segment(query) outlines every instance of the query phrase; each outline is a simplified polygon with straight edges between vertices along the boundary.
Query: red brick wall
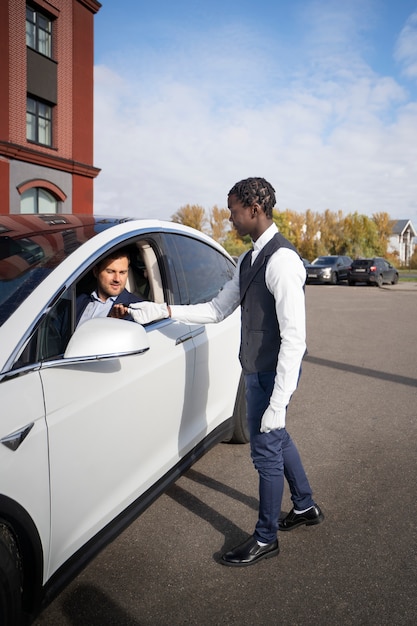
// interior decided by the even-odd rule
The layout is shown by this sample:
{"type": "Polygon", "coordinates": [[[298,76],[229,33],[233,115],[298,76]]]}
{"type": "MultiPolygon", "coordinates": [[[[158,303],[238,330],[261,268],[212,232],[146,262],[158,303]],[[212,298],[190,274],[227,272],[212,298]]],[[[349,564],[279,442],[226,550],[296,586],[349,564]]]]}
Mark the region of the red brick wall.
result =
{"type": "Polygon", "coordinates": [[[9,44],[9,83],[8,87],[9,99],[9,141],[16,144],[25,145],[26,143],[26,41],[25,28],[26,6],[25,0],[9,0],[9,31],[10,35],[9,44]]]}
{"type": "Polygon", "coordinates": [[[74,1],[73,8],[73,107],[74,117],[77,121],[73,129],[73,157],[76,162],[93,163],[93,64],[94,60],[93,39],[94,15],[84,6],[74,1]]]}
{"type": "Polygon", "coordinates": [[[7,160],[0,156],[0,215],[5,215],[9,214],[10,210],[9,183],[9,163],[7,160]]]}
{"type": "Polygon", "coordinates": [[[7,97],[9,84],[9,65],[8,61],[9,57],[9,36],[8,13],[8,3],[3,1],[4,2],[0,2],[0,60],[0,94],[4,94],[0,99],[0,139],[6,141],[8,140],[9,132],[9,125],[8,121],[9,111],[9,102],[7,97]]]}
{"type": "Polygon", "coordinates": [[[26,57],[25,16],[26,0],[13,0],[10,4],[10,30],[11,34],[10,59],[10,108],[11,112],[10,121],[10,141],[19,145],[24,145],[44,154],[50,154],[72,160],[72,132],[73,122],[72,99],[72,32],[73,28],[72,13],[72,3],[65,0],[51,0],[50,4],[59,12],[59,17],[54,22],[54,42],[53,57],[58,63],[57,87],[58,91],[58,105],[54,114],[53,143],[52,148],[31,144],[26,141],[26,57]]]}
{"type": "Polygon", "coordinates": [[[0,0],[0,140],[23,147],[20,152],[9,146],[5,147],[4,158],[0,156],[0,191],[8,199],[0,207],[0,215],[5,213],[5,203],[9,212],[9,177],[8,156],[73,173],[73,212],[93,213],[93,181],[98,172],[93,166],[93,51],[94,15],[101,5],[93,0],[38,0],[40,6],[57,16],[53,26],[53,58],[57,63],[57,86],[58,100],[53,119],[53,144],[51,148],[29,143],[26,139],[26,98],[27,94],[25,18],[26,0],[0,0]]]}
{"type": "Polygon", "coordinates": [[[93,210],[93,180],[83,176],[73,175],[72,180],[73,184],[72,195],[72,212],[75,214],[92,214],[93,210]]]}

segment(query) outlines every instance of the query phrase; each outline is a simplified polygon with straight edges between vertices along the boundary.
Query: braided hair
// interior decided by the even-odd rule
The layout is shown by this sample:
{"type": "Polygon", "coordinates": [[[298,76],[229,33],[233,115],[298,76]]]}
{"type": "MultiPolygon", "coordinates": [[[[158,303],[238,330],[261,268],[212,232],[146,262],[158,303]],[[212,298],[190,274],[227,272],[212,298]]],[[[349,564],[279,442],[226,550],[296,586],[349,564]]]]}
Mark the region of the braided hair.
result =
{"type": "Polygon", "coordinates": [[[272,218],[272,211],[276,203],[275,190],[270,183],[263,178],[259,177],[251,177],[238,182],[233,186],[228,195],[236,195],[240,201],[244,206],[252,206],[252,204],[257,203],[261,206],[267,217],[272,218]]]}

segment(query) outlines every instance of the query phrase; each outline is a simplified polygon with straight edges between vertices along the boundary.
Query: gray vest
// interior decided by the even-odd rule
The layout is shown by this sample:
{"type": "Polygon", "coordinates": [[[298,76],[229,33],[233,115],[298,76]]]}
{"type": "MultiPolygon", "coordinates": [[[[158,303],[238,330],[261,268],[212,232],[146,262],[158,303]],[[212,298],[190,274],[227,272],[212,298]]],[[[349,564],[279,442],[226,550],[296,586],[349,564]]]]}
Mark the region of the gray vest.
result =
{"type": "Polygon", "coordinates": [[[271,371],[275,371],[281,342],[280,331],[275,308],[275,299],[266,286],[265,275],[267,264],[271,255],[282,247],[288,248],[298,253],[294,246],[278,232],[264,247],[258,255],[253,265],[251,265],[251,255],[250,251],[244,258],[240,267],[241,332],[241,343],[239,356],[244,374],[271,371]]]}

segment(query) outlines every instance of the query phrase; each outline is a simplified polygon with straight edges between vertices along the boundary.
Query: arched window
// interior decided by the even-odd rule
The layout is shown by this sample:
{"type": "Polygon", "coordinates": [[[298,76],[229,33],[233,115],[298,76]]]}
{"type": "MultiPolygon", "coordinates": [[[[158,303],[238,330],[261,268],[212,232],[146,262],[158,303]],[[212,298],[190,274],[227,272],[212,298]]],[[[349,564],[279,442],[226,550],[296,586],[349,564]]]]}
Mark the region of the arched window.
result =
{"type": "Polygon", "coordinates": [[[28,189],[21,194],[20,207],[20,212],[23,214],[35,214],[58,213],[59,205],[59,201],[47,190],[40,187],[33,187],[28,189]]]}

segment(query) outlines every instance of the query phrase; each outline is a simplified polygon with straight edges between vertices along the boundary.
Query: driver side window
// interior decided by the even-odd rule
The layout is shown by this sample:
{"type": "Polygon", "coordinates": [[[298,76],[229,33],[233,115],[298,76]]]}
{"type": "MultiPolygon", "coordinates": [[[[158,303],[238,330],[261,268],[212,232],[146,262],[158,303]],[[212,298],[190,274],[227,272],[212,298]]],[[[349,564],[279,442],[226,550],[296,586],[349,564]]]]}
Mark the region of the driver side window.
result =
{"type": "Polygon", "coordinates": [[[67,289],[47,311],[16,361],[13,370],[32,363],[36,363],[53,359],[62,358],[73,331],[74,326],[73,322],[71,289],[67,289]]]}

